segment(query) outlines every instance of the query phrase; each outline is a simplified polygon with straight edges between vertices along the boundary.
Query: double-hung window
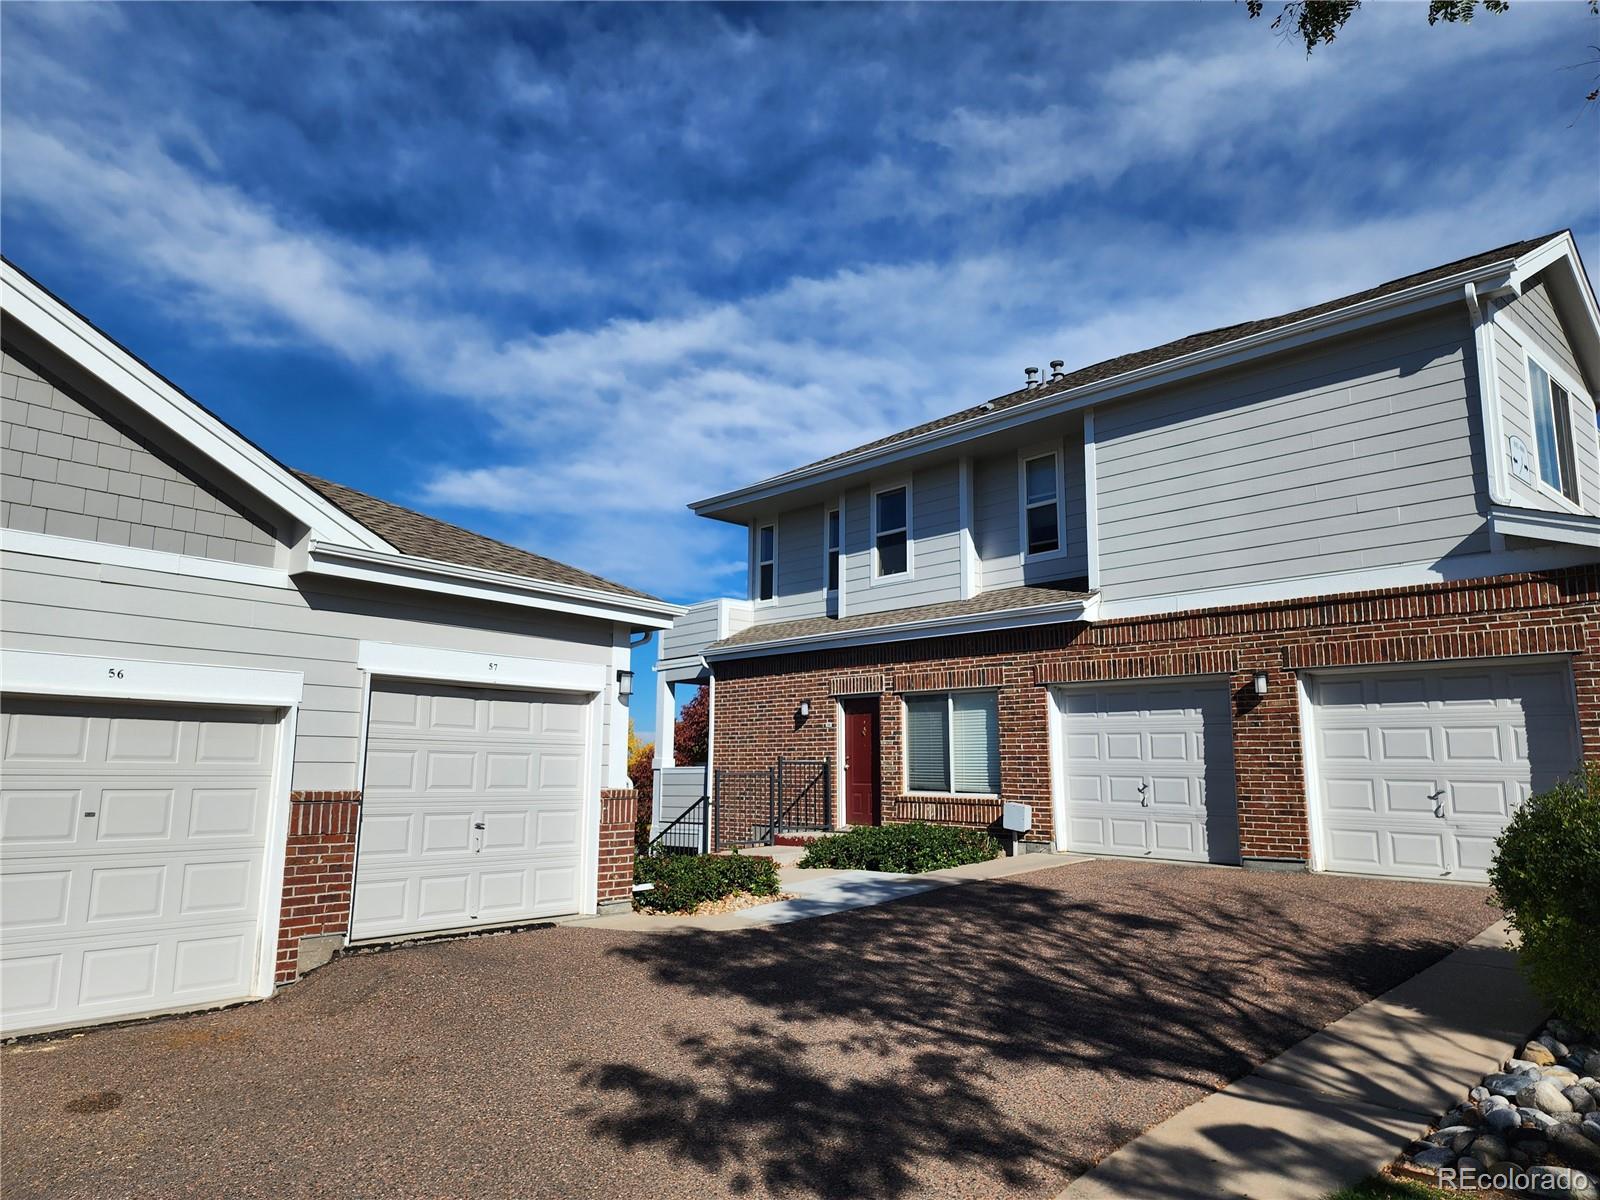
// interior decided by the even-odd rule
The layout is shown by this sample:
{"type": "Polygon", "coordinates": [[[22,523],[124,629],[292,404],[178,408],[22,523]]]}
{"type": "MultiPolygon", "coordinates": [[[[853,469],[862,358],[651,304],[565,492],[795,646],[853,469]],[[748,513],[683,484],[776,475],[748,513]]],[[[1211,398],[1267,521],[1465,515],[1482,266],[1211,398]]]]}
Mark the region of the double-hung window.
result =
{"type": "Polygon", "coordinates": [[[906,700],[907,785],[912,792],[991,795],[999,794],[1000,782],[997,695],[991,692],[958,692],[908,696],[906,700]]]}
{"type": "Polygon", "coordinates": [[[839,509],[828,510],[826,521],[826,551],[827,591],[836,593],[839,587],[841,532],[841,515],[839,509]]]}
{"type": "Polygon", "coordinates": [[[875,540],[876,574],[881,577],[905,573],[908,568],[908,489],[902,486],[877,493],[874,499],[875,507],[874,536],[875,540]]]}
{"type": "Polygon", "coordinates": [[[757,539],[758,558],[757,577],[757,599],[765,601],[773,599],[775,588],[775,526],[765,525],[758,528],[757,539]]]}
{"type": "Polygon", "coordinates": [[[1057,552],[1061,546],[1061,500],[1057,454],[1049,453],[1025,460],[1023,466],[1024,520],[1027,554],[1031,555],[1057,552]]]}
{"type": "Polygon", "coordinates": [[[1581,504],[1572,435],[1571,401],[1567,390],[1530,357],[1527,362],[1533,411],[1539,475],[1544,483],[1576,504],[1581,504]]]}

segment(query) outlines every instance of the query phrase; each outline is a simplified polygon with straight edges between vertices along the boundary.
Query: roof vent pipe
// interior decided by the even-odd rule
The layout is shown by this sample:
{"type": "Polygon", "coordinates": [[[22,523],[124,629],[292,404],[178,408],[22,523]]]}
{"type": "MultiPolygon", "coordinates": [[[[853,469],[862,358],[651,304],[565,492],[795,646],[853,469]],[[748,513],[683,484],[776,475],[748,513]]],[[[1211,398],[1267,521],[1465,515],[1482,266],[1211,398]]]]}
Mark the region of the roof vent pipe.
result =
{"type": "Polygon", "coordinates": [[[1039,386],[1040,382],[1038,377],[1040,372],[1039,368],[1035,367],[1027,367],[1025,370],[1026,382],[1025,387],[1032,388],[1039,386]]]}
{"type": "Polygon", "coordinates": [[[1050,362],[1051,371],[1050,380],[1055,381],[1064,378],[1065,374],[1063,370],[1064,364],[1064,360],[1057,359],[1050,362]]]}

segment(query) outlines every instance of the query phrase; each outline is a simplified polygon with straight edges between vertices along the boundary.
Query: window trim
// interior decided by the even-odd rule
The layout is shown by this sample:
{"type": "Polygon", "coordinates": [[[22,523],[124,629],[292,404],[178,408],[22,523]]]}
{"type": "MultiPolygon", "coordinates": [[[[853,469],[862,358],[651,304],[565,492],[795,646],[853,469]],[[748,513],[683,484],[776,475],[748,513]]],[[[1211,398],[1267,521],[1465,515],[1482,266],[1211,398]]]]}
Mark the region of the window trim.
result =
{"type": "Polygon", "coordinates": [[[769,605],[777,602],[778,521],[775,519],[769,522],[753,522],[752,527],[753,533],[751,595],[752,601],[759,605],[769,605]],[[772,571],[772,596],[761,597],[761,576],[762,568],[770,564],[772,571]],[[761,536],[764,530],[772,530],[772,554],[770,559],[762,559],[761,554],[761,536]]]}
{"type": "Polygon", "coordinates": [[[997,736],[996,767],[1001,766],[998,746],[999,702],[1000,689],[992,687],[971,687],[918,690],[900,693],[903,744],[905,748],[902,758],[902,795],[921,798],[958,797],[966,799],[998,799],[1003,793],[1003,788],[992,792],[964,792],[955,790],[955,746],[954,696],[961,694],[985,694],[995,697],[996,732],[997,736]],[[946,703],[946,766],[950,789],[942,791],[913,790],[910,780],[909,700],[935,696],[943,697],[946,703]]]}
{"type": "Polygon", "coordinates": [[[1024,563],[1061,558],[1067,554],[1065,456],[1063,440],[1018,450],[1017,459],[1018,513],[1018,549],[1020,561],[1024,563]],[[1026,467],[1029,463],[1046,456],[1054,456],[1055,464],[1057,546],[1055,550],[1031,552],[1028,547],[1028,529],[1027,518],[1030,507],[1042,507],[1042,503],[1030,506],[1027,495],[1026,467]]]}
{"type": "Polygon", "coordinates": [[[870,580],[872,584],[914,579],[915,575],[915,542],[913,530],[913,490],[911,477],[872,487],[870,505],[870,545],[871,565],[870,580]],[[906,567],[904,571],[886,575],[881,573],[878,543],[880,533],[892,533],[900,531],[899,527],[880,531],[878,524],[878,499],[881,495],[901,489],[905,491],[906,500],[905,507],[906,567]]]}
{"type": "MultiPolygon", "coordinates": [[[[1529,408],[1530,430],[1532,434],[1530,449],[1534,458],[1533,484],[1539,495],[1576,514],[1588,512],[1582,505],[1583,481],[1578,459],[1576,440],[1580,433],[1573,427],[1573,402],[1577,401],[1590,413],[1594,413],[1594,404],[1585,387],[1577,386],[1571,376],[1531,343],[1531,339],[1519,335],[1523,353],[1523,380],[1529,408]],[[1547,483],[1542,474],[1543,456],[1538,444],[1537,419],[1537,398],[1532,381],[1532,367],[1536,364],[1554,384],[1559,385],[1569,394],[1566,417],[1568,438],[1572,448],[1574,483],[1579,498],[1575,501],[1560,490],[1547,483]]],[[[1590,436],[1600,436],[1600,428],[1590,436]]]]}
{"type": "Polygon", "coordinates": [[[842,505],[823,505],[823,580],[825,597],[837,596],[843,581],[844,573],[843,543],[844,537],[842,505]],[[837,518],[838,545],[829,544],[837,518]],[[835,577],[830,587],[830,577],[835,577]]]}

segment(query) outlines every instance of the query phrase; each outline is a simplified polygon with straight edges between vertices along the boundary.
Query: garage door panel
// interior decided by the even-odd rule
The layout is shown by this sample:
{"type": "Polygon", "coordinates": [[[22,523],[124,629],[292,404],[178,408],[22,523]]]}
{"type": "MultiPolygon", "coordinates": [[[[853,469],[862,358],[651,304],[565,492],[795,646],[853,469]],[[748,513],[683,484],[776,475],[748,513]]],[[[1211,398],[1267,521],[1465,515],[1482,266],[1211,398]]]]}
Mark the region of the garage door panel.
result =
{"type": "Polygon", "coordinates": [[[1151,848],[1151,823],[1143,820],[1135,820],[1112,818],[1108,823],[1109,840],[1108,849],[1115,853],[1142,853],[1151,848]]]}
{"type": "Polygon", "coordinates": [[[1134,731],[1126,732],[1108,732],[1104,734],[1104,751],[1102,757],[1105,761],[1117,763],[1143,763],[1146,755],[1146,745],[1143,733],[1134,731]]]}
{"type": "Polygon", "coordinates": [[[1446,863],[1445,845],[1446,837],[1443,831],[1392,831],[1385,831],[1390,860],[1396,867],[1442,871],[1446,863]]]}
{"type": "Polygon", "coordinates": [[[558,912],[569,911],[577,904],[577,870],[571,866],[534,867],[533,873],[534,888],[533,905],[535,915],[553,915],[558,912]]]}
{"type": "Polygon", "coordinates": [[[1068,822],[1069,836],[1069,845],[1080,849],[1094,851],[1105,851],[1109,846],[1108,820],[1098,817],[1073,815],[1069,812],[1068,822]]]}
{"type": "Polygon", "coordinates": [[[381,684],[374,686],[368,742],[368,777],[358,855],[353,937],[374,938],[577,911],[577,865],[581,849],[581,814],[585,779],[585,705],[550,694],[432,684],[381,684]],[[539,900],[538,873],[549,868],[571,876],[556,909],[539,900]],[[390,703],[391,688],[406,702],[390,703]]]}
{"type": "Polygon", "coordinates": [[[1520,790],[1512,779],[1454,778],[1448,781],[1445,789],[1449,798],[1449,811],[1459,817],[1488,819],[1498,827],[1508,821],[1513,811],[1513,803],[1520,790]]]}
{"type": "Polygon", "coordinates": [[[1203,848],[1198,843],[1199,827],[1191,823],[1164,821],[1158,818],[1151,823],[1153,848],[1158,851],[1187,858],[1200,856],[1203,848]]]}
{"type": "Polygon", "coordinates": [[[65,956],[60,953],[44,953],[0,960],[0,995],[3,995],[8,1022],[15,1027],[47,1023],[50,1016],[62,1008],[65,956]]]}
{"type": "Polygon", "coordinates": [[[86,764],[89,757],[90,724],[88,716],[58,711],[16,712],[6,714],[4,760],[4,766],[28,768],[50,765],[86,764]]]}
{"type": "Polygon", "coordinates": [[[172,834],[176,789],[139,789],[103,788],[100,793],[94,826],[95,840],[101,843],[156,840],[168,841],[172,834]]]}
{"type": "Polygon", "coordinates": [[[1324,790],[1325,807],[1332,813],[1375,813],[1378,807],[1377,786],[1373,780],[1331,778],[1325,781],[1324,790]]]}
{"type": "Polygon", "coordinates": [[[1383,814],[1400,817],[1432,817],[1437,805],[1435,793],[1441,790],[1432,776],[1425,778],[1382,778],[1378,782],[1383,802],[1378,811],[1383,814]]]}
{"type": "Polygon", "coordinates": [[[1332,762],[1370,762],[1374,756],[1370,731],[1363,729],[1331,728],[1322,730],[1321,749],[1324,760],[1332,762]]]}
{"type": "Polygon", "coordinates": [[[77,842],[79,813],[84,810],[82,788],[29,786],[14,779],[0,794],[0,848],[7,852],[50,847],[70,847],[77,842]]]}
{"type": "Polygon", "coordinates": [[[1493,726],[1475,726],[1445,725],[1442,730],[1443,742],[1441,761],[1447,763],[1460,763],[1464,762],[1498,764],[1508,761],[1501,728],[1493,726]]]}
{"type": "Polygon", "coordinates": [[[173,993],[180,997],[189,997],[199,993],[227,993],[228,989],[247,983],[250,966],[250,946],[246,939],[236,934],[184,939],[176,941],[173,948],[173,993]]]}
{"type": "Polygon", "coordinates": [[[71,871],[64,869],[21,871],[8,871],[0,879],[0,929],[8,935],[21,931],[39,931],[47,928],[64,929],[69,921],[69,901],[71,894],[71,871]]]}
{"type": "Polygon", "coordinates": [[[1419,675],[1400,675],[1396,674],[1375,679],[1366,685],[1358,681],[1353,684],[1354,703],[1365,703],[1369,700],[1397,710],[1409,708],[1426,709],[1428,705],[1428,690],[1425,678],[1419,675]]]}
{"type": "Polygon", "coordinates": [[[1387,763],[1398,764],[1424,762],[1432,764],[1435,754],[1433,731],[1427,727],[1401,725],[1378,730],[1379,759],[1387,763]]]}

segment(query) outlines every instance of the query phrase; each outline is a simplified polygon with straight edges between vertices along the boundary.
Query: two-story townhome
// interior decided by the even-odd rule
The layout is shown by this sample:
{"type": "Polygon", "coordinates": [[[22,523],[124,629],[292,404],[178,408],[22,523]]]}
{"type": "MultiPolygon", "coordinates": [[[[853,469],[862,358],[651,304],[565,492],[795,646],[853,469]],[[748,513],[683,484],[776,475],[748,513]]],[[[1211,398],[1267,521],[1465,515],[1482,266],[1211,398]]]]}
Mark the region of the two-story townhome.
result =
{"type": "MultiPolygon", "coordinates": [[[[1020,390],[690,506],[748,531],[748,592],[694,606],[663,637],[660,685],[706,680],[712,690],[712,792],[718,842],[761,837],[770,823],[830,827],[915,819],[991,827],[1008,800],[1031,806],[1030,844],[1092,853],[1482,881],[1497,834],[1519,802],[1600,751],[1600,467],[1594,401],[1600,382],[1600,317],[1570,233],[1505,246],[1301,310],[1206,332],[1065,373],[1062,362],[1020,390]],[[761,784],[780,759],[809,787],[821,762],[827,810],[761,784]]],[[[672,745],[664,737],[660,759],[672,808],[672,745]]]]}

